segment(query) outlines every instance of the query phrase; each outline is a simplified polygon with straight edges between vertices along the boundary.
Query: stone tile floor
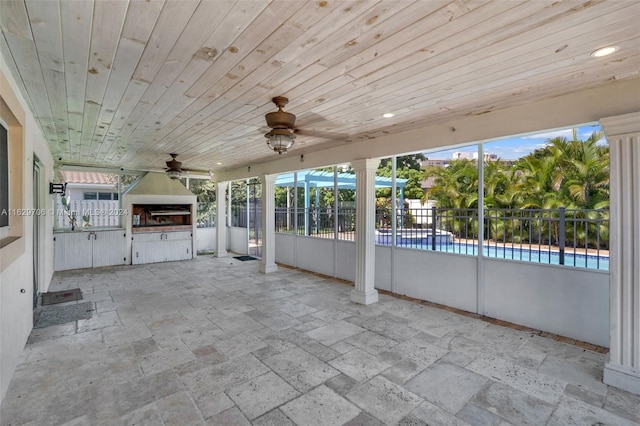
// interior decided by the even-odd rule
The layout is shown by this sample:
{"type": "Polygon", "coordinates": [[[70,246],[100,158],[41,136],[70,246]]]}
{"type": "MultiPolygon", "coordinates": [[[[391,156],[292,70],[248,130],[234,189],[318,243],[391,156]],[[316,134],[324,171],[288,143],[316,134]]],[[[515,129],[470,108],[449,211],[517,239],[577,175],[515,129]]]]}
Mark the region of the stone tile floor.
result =
{"type": "Polygon", "coordinates": [[[33,330],[1,407],[0,425],[373,425],[522,425],[527,424],[628,425],[640,423],[640,397],[604,385],[601,380],[605,355],[439,309],[383,295],[379,303],[365,307],[351,303],[347,285],[296,270],[281,268],[274,274],[258,274],[258,263],[202,256],[192,261],[55,273],[50,291],[81,287],[85,299],[96,305],[92,319],[33,330]]]}

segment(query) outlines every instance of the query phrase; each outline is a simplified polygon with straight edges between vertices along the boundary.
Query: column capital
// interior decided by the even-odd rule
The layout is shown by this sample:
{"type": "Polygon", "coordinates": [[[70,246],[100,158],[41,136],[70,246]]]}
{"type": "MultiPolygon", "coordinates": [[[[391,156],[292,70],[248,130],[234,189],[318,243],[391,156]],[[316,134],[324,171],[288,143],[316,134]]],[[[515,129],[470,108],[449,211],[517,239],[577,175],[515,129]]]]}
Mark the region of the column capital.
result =
{"type": "Polygon", "coordinates": [[[355,160],[351,162],[351,165],[354,170],[377,170],[378,167],[380,163],[380,159],[361,159],[359,160],[355,160]]]}
{"type": "Polygon", "coordinates": [[[261,183],[266,184],[271,184],[275,183],[275,181],[278,175],[276,174],[264,174],[259,176],[261,183]]]}
{"type": "Polygon", "coordinates": [[[603,125],[605,133],[609,137],[620,136],[640,132],[640,111],[626,114],[604,118],[600,119],[600,123],[603,125]]]}

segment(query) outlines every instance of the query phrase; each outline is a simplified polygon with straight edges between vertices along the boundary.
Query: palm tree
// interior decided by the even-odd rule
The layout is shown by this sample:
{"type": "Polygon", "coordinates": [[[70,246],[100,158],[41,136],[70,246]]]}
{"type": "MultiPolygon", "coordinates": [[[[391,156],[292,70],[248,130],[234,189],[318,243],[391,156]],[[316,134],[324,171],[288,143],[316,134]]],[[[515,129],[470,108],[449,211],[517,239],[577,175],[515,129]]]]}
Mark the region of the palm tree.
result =
{"type": "Polygon", "coordinates": [[[435,176],[435,186],[428,191],[423,198],[423,202],[429,199],[435,200],[439,208],[450,209],[445,217],[441,219],[440,226],[454,233],[460,237],[469,237],[470,231],[474,236],[477,231],[477,219],[473,218],[473,209],[477,209],[478,203],[478,171],[475,161],[466,159],[460,159],[451,162],[447,168],[435,167],[427,168],[425,176],[435,176]]]}

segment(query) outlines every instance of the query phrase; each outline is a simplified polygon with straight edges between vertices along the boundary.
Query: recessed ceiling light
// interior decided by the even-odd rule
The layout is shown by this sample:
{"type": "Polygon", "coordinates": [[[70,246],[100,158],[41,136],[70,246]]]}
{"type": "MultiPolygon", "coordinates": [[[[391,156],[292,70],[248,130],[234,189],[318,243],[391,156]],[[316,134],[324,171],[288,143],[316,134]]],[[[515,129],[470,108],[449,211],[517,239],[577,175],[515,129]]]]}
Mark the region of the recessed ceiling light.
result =
{"type": "Polygon", "coordinates": [[[609,55],[619,50],[619,46],[608,46],[596,50],[590,54],[593,57],[601,57],[609,55]]]}
{"type": "Polygon", "coordinates": [[[384,113],[383,116],[385,118],[390,118],[394,116],[396,114],[390,113],[384,113]]]}
{"type": "Polygon", "coordinates": [[[216,165],[221,165],[224,163],[218,162],[217,161],[216,165]]]}

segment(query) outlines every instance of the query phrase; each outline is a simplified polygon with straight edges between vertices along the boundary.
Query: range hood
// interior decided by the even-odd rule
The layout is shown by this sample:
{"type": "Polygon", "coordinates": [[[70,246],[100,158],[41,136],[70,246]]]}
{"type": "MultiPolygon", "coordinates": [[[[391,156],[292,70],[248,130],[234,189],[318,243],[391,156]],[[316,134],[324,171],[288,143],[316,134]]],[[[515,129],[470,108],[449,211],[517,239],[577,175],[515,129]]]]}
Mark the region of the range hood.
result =
{"type": "Polygon", "coordinates": [[[154,195],[177,196],[194,196],[194,194],[178,181],[170,178],[165,173],[149,172],[140,179],[140,180],[125,191],[124,195],[132,196],[133,195],[154,195]]]}

